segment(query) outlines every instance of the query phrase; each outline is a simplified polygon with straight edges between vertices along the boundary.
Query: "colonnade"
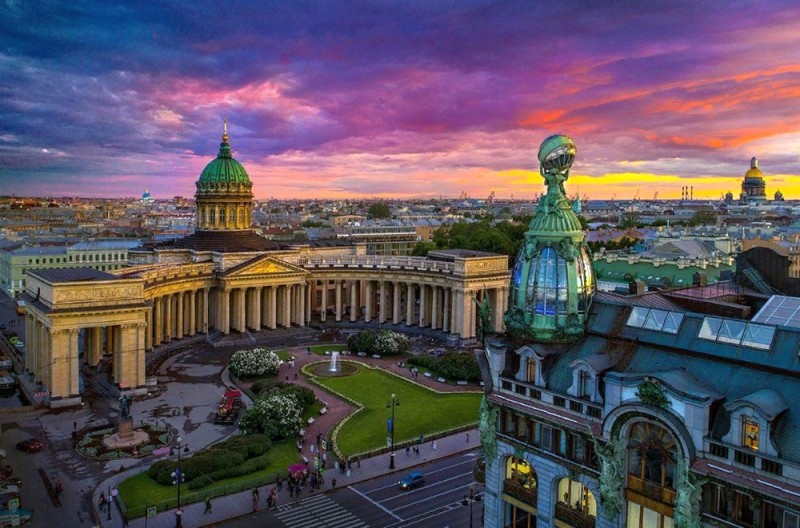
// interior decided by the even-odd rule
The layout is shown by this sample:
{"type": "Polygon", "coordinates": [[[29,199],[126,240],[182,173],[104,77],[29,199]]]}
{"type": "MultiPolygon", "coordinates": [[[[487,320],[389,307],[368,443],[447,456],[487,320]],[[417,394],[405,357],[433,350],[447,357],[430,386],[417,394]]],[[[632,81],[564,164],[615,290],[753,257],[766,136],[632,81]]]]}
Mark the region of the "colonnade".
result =
{"type": "Polygon", "coordinates": [[[318,314],[322,323],[332,318],[337,323],[348,317],[350,322],[362,321],[369,322],[376,320],[381,324],[390,323],[394,325],[416,326],[458,335],[463,339],[475,338],[479,322],[476,302],[483,302],[484,295],[488,295],[493,328],[502,331],[502,317],[507,300],[507,287],[470,291],[455,286],[397,280],[345,279],[328,280],[312,280],[308,290],[307,319],[311,318],[312,314],[318,314]]]}

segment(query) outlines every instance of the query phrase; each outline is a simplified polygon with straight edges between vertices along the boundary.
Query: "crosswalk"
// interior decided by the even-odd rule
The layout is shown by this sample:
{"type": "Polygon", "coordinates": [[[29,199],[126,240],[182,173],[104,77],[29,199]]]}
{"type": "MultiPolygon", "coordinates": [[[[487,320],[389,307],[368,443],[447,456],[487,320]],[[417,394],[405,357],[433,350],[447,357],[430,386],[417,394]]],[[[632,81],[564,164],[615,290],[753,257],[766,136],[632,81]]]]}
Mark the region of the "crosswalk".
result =
{"type": "Polygon", "coordinates": [[[287,528],[320,528],[324,527],[337,528],[368,528],[367,524],[330,498],[326,495],[320,494],[295,503],[289,503],[279,506],[276,516],[287,528]]]}

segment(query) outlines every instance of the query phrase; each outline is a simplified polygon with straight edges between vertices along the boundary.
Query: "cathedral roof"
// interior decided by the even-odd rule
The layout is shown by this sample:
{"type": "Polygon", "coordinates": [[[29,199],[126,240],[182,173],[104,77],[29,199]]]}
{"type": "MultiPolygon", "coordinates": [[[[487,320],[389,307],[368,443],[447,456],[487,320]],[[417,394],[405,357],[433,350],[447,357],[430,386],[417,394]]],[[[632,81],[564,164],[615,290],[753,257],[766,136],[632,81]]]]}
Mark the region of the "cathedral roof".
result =
{"type": "Polygon", "coordinates": [[[199,188],[206,184],[228,184],[232,183],[241,184],[251,184],[249,177],[243,166],[236,160],[232,157],[231,148],[227,131],[227,121],[226,121],[219,152],[216,159],[210,162],[203,170],[197,184],[199,188]]]}

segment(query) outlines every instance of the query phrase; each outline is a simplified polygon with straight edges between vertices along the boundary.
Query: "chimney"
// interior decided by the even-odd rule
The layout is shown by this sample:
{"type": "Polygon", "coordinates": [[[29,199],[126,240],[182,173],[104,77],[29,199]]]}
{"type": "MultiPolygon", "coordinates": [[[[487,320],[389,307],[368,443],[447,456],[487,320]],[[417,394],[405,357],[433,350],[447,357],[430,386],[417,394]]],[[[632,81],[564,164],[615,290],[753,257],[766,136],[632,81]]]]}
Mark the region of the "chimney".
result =
{"type": "Polygon", "coordinates": [[[707,284],[707,277],[706,273],[704,273],[696,272],[693,276],[692,282],[693,281],[693,286],[706,286],[707,284]]]}
{"type": "Polygon", "coordinates": [[[637,295],[637,296],[645,294],[645,285],[643,281],[639,280],[634,280],[629,283],[629,294],[632,295],[637,295]]]}

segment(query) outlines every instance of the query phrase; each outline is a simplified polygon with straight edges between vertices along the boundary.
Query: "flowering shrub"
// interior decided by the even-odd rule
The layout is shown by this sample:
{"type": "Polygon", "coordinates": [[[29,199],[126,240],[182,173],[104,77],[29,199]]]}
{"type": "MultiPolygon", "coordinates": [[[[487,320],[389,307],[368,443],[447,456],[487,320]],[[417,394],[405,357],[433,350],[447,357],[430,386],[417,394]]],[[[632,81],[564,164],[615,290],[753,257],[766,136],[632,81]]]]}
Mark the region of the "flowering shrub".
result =
{"type": "Polygon", "coordinates": [[[253,434],[262,433],[266,435],[272,440],[279,440],[295,436],[304,425],[301,417],[302,407],[295,395],[282,393],[268,393],[256,399],[252,407],[248,409],[238,425],[244,434],[253,434]]]}
{"type": "Polygon", "coordinates": [[[238,377],[251,376],[277,375],[281,361],[277,354],[271,351],[261,348],[256,348],[258,349],[238,351],[232,355],[229,365],[231,372],[238,377]]]}
{"type": "Polygon", "coordinates": [[[406,335],[389,330],[382,330],[376,333],[372,331],[363,331],[351,336],[348,340],[348,349],[354,353],[359,353],[387,355],[396,355],[408,351],[410,344],[410,340],[406,335]]]}

